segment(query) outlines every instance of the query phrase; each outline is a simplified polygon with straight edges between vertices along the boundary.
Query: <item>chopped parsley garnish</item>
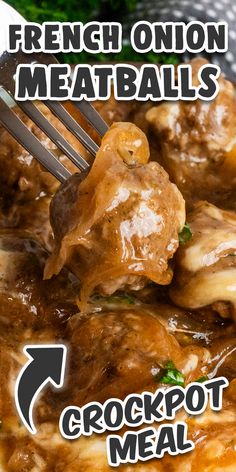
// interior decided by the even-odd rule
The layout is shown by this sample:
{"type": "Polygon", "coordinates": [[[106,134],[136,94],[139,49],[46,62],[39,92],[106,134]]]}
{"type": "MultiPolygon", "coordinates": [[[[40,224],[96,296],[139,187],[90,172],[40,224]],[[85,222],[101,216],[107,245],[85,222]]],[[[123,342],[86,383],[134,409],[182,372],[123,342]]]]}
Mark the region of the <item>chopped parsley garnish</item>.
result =
{"type": "Polygon", "coordinates": [[[189,224],[186,222],[183,228],[179,234],[179,243],[182,245],[186,244],[192,237],[192,233],[189,224]]]}
{"type": "Polygon", "coordinates": [[[183,388],[184,384],[184,378],[183,374],[179,371],[177,370],[172,361],[168,361],[165,366],[163,371],[161,377],[157,378],[158,382],[166,384],[182,386],[183,388]]]}
{"type": "Polygon", "coordinates": [[[209,380],[208,377],[209,376],[204,376],[200,377],[200,378],[196,380],[196,382],[201,383],[205,382],[205,381],[209,380]]]}

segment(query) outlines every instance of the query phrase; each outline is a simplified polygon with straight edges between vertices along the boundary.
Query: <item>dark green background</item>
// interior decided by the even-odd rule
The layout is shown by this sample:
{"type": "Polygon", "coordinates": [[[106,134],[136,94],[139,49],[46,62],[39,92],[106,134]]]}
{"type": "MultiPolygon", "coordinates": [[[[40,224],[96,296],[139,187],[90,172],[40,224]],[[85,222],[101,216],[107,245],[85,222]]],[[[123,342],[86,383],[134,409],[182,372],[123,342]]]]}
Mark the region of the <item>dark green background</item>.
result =
{"type": "MultiPolygon", "coordinates": [[[[54,0],[6,0],[29,21],[41,23],[45,21],[64,21],[66,22],[81,21],[85,23],[92,20],[111,21],[122,21],[122,17],[134,9],[138,0],[54,0]]],[[[85,52],[77,54],[72,53],[59,55],[58,59],[62,62],[73,63],[79,63],[101,61],[105,62],[110,61],[118,62],[123,61],[129,62],[134,61],[161,63],[176,63],[176,58],[172,55],[158,55],[154,53],[140,54],[136,53],[129,45],[124,45],[121,53],[117,54],[102,54],[90,55],[85,52]]]]}

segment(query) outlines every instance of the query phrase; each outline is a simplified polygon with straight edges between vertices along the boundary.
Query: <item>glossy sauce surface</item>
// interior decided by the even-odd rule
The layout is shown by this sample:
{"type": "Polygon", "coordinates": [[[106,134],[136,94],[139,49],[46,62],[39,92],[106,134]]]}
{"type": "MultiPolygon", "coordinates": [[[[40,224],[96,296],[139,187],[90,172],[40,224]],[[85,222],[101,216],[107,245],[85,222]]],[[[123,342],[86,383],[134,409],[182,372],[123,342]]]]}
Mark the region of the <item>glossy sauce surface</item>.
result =
{"type": "Polygon", "coordinates": [[[103,402],[110,397],[124,398],[130,393],[155,390],[169,385],[162,381],[167,362],[171,361],[182,377],[185,385],[202,377],[226,376],[230,383],[224,394],[222,411],[216,414],[209,410],[199,417],[187,417],[181,410],[176,420],[187,421],[190,437],[195,442],[195,451],[185,455],[120,467],[123,472],[236,472],[236,334],[234,308],[234,291],[228,288],[235,285],[235,182],[233,169],[235,165],[234,142],[236,134],[235,101],[232,85],[221,79],[222,88],[218,100],[207,107],[200,103],[179,105],[171,104],[154,107],[150,104],[116,103],[112,97],[108,103],[96,105],[108,123],[126,121],[112,127],[104,139],[89,176],[82,183],[80,175],[74,175],[66,185],[58,190],[58,184],[33,161],[31,157],[0,129],[0,168],[8,170],[0,175],[0,418],[0,469],[4,472],[91,472],[108,472],[105,436],[94,436],[71,442],[63,440],[59,433],[58,418],[64,407],[73,404],[81,406],[92,400],[103,402]],[[46,388],[35,409],[35,419],[38,429],[37,436],[30,436],[19,420],[14,403],[14,382],[26,360],[22,351],[24,344],[64,342],[69,348],[69,353],[65,387],[60,392],[46,388]],[[184,202],[180,192],[184,194],[191,233],[189,241],[179,245],[179,233],[185,221],[184,202]],[[56,191],[51,207],[51,220],[54,231],[54,242],[49,220],[49,204],[56,191]],[[80,312],[81,294],[87,300],[85,312],[80,312]],[[46,264],[46,275],[58,274],[47,280],[42,280],[46,264]],[[148,138],[135,126],[127,121],[140,125],[148,138]],[[221,133],[215,132],[221,124],[221,133]],[[220,285],[215,288],[220,275],[220,285]]]}

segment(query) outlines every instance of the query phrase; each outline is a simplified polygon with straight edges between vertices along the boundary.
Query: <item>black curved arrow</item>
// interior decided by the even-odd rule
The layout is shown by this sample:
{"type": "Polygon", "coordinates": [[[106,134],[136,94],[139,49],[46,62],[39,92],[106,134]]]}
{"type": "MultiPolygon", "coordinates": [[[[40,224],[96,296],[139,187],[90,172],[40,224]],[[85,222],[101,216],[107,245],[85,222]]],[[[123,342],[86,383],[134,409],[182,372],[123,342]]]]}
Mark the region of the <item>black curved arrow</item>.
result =
{"type": "Polygon", "coordinates": [[[56,345],[31,345],[25,346],[23,351],[29,359],[20,372],[17,379],[15,389],[15,400],[17,409],[22,421],[31,434],[36,434],[37,431],[34,425],[33,418],[33,408],[37,397],[45,385],[49,382],[56,388],[62,388],[64,381],[65,367],[67,350],[65,345],[54,344],[56,345]]]}

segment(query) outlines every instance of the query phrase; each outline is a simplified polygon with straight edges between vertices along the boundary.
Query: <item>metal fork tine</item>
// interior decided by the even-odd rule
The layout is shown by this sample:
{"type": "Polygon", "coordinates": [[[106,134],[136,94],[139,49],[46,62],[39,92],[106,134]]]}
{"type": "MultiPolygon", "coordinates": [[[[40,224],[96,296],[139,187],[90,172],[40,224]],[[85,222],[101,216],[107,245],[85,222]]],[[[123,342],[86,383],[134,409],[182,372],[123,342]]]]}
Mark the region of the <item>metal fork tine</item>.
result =
{"type": "Polygon", "coordinates": [[[98,133],[102,136],[106,133],[109,128],[108,127],[108,126],[101,116],[97,111],[91,104],[90,102],[86,102],[85,100],[81,100],[80,102],[73,102],[74,105],[81,113],[87,120],[93,128],[95,128],[98,133]]]}
{"type": "MultiPolygon", "coordinates": [[[[20,101],[16,103],[39,127],[68,157],[80,170],[88,169],[89,165],[72,147],[64,137],[48,122],[40,111],[32,102],[28,101],[22,102],[20,101]]],[[[15,83],[11,75],[6,75],[2,80],[6,90],[14,97],[15,83]]],[[[8,59],[8,60],[10,64],[10,59],[8,59]]],[[[25,57],[23,54],[23,58],[25,57]]]]}
{"type": "Polygon", "coordinates": [[[95,156],[99,148],[95,142],[91,138],[84,130],[67,111],[59,102],[50,101],[46,100],[48,101],[44,101],[45,104],[52,112],[66,127],[85,147],[88,150],[95,156]]]}
{"type": "MultiPolygon", "coordinates": [[[[92,105],[90,102],[86,102],[85,100],[82,100],[78,102],[71,102],[81,113],[88,121],[93,128],[102,136],[105,134],[109,127],[100,115],[92,105]]],[[[58,64],[58,62],[56,58],[51,54],[41,54],[41,62],[48,65],[53,63],[58,64]]],[[[35,55],[36,61],[37,59],[37,55],[35,55]]]]}
{"type": "Polygon", "coordinates": [[[24,124],[17,116],[8,106],[0,96],[0,124],[7,129],[12,136],[34,157],[51,173],[61,182],[63,182],[69,178],[71,174],[57,158],[50,151],[45,148],[34,134],[32,134],[24,124]]]}
{"type": "Polygon", "coordinates": [[[81,170],[85,170],[89,168],[89,165],[81,155],[75,151],[66,139],[64,139],[54,126],[51,125],[49,121],[45,118],[41,112],[32,102],[27,101],[25,102],[17,102],[18,105],[31,119],[62,151],[63,153],[67,155],[70,160],[81,170]]]}

